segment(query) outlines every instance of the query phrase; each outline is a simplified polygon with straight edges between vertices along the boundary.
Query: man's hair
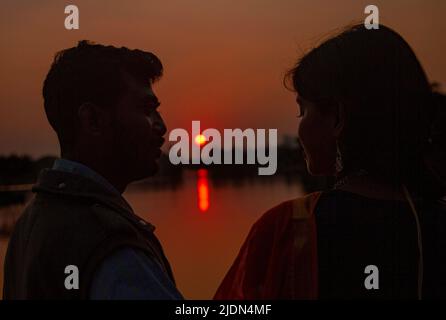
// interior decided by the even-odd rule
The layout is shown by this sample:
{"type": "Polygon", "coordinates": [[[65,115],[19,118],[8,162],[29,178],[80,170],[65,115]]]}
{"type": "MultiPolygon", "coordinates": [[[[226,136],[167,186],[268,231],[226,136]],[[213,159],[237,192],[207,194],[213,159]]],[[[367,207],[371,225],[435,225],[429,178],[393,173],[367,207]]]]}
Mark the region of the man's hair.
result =
{"type": "Polygon", "coordinates": [[[105,108],[112,110],[119,98],[124,94],[127,89],[124,77],[124,72],[132,76],[139,82],[151,84],[162,76],[163,67],[159,59],[152,53],[139,50],[131,50],[125,47],[119,48],[92,43],[86,40],[81,40],[77,46],[60,51],[56,55],[44,82],[43,93],[45,111],[50,124],[57,133],[62,151],[73,144],[78,123],[78,108],[84,103],[89,102],[105,108]]]}

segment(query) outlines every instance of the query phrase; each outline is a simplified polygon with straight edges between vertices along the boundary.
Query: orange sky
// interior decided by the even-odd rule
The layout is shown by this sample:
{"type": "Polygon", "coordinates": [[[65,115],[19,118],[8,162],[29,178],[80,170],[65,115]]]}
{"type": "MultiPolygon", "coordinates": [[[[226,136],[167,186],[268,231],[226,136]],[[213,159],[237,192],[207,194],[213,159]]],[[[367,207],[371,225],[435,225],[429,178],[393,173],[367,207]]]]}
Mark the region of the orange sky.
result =
{"type": "Polygon", "coordinates": [[[278,128],[279,135],[296,133],[294,96],[282,86],[283,73],[296,61],[300,54],[335,29],[354,21],[362,21],[365,16],[363,12],[366,5],[373,3],[380,8],[380,22],[386,24],[402,34],[415,50],[431,81],[437,81],[446,86],[445,39],[446,22],[443,16],[446,11],[446,1],[434,0],[391,0],[381,1],[343,0],[339,1],[321,0],[189,0],[93,1],[5,0],[0,5],[0,71],[0,154],[18,153],[38,156],[58,153],[56,137],[46,122],[41,94],[42,83],[55,52],[61,49],[74,46],[79,39],[87,39],[100,43],[152,51],[159,56],[165,67],[164,77],[154,88],[162,104],[160,110],[170,130],[179,127],[190,129],[191,120],[201,120],[201,128],[278,128]],[[65,30],[64,25],[64,6],[75,3],[80,9],[80,30],[65,30]]]}

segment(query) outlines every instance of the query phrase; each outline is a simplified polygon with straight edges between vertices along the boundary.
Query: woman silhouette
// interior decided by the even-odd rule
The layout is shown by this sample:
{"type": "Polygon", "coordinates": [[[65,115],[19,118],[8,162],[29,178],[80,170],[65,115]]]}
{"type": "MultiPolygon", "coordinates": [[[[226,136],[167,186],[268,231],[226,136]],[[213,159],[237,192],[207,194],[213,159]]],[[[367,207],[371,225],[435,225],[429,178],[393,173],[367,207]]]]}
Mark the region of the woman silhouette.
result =
{"type": "Polygon", "coordinates": [[[413,51],[403,38],[394,31],[382,25],[376,30],[368,30],[361,24],[349,28],[318,46],[302,57],[286,78],[291,81],[299,108],[299,125],[298,134],[309,172],[313,175],[333,176],[337,179],[333,189],[314,193],[283,203],[269,210],[254,224],[238,256],[215,295],[216,299],[416,298],[446,298],[446,208],[445,202],[446,118],[445,97],[434,91],[413,51]]]}

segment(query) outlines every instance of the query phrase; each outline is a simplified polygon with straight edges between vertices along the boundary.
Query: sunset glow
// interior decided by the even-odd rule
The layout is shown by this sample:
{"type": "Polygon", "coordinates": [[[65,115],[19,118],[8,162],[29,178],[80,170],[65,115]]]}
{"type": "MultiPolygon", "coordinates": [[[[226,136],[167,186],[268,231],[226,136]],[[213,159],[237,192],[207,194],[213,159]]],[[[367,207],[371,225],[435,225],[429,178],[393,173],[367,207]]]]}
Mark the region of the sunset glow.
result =
{"type": "Polygon", "coordinates": [[[200,146],[204,145],[206,141],[206,137],[204,135],[200,134],[195,137],[195,143],[200,146]]]}
{"type": "MultiPolygon", "coordinates": [[[[296,136],[295,97],[282,84],[283,76],[287,70],[294,66],[303,53],[319,44],[321,39],[333,34],[351,21],[363,21],[366,1],[344,0],[340,8],[337,2],[324,0],[306,1],[286,0],[238,1],[231,5],[225,0],[205,1],[127,1],[107,0],[107,11],[96,1],[76,0],[80,13],[80,30],[67,30],[64,26],[65,13],[60,1],[1,1],[0,24],[8,40],[2,43],[2,57],[0,65],[0,149],[3,154],[28,154],[34,157],[58,154],[57,136],[48,123],[43,109],[42,86],[56,51],[75,46],[79,40],[86,39],[105,45],[123,46],[155,53],[165,68],[164,76],[153,87],[162,104],[160,111],[169,131],[175,128],[188,128],[192,120],[199,119],[205,124],[222,132],[226,128],[278,128],[279,140],[286,135],[296,136]],[[52,34],[43,41],[41,35],[52,34]]],[[[446,45],[445,37],[441,33],[445,28],[446,1],[424,0],[405,1],[401,0],[387,1],[379,0],[374,2],[386,16],[383,22],[400,33],[416,52],[430,80],[442,84],[446,83],[446,66],[443,55],[446,45]]],[[[196,147],[194,134],[192,141],[196,147]]]]}

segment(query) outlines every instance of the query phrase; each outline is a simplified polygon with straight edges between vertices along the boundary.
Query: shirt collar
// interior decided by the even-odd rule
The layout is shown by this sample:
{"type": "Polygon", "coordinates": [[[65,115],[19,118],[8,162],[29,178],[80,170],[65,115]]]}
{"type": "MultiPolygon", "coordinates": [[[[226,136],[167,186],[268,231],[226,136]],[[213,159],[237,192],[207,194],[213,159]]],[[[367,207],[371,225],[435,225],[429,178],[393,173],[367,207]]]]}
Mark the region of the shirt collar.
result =
{"type": "Polygon", "coordinates": [[[107,189],[112,192],[116,194],[120,195],[120,192],[108,181],[102,176],[87,166],[78,162],[66,159],[60,158],[62,159],[56,159],[52,168],[54,170],[66,172],[74,174],[77,174],[90,179],[100,184],[107,189]]]}

